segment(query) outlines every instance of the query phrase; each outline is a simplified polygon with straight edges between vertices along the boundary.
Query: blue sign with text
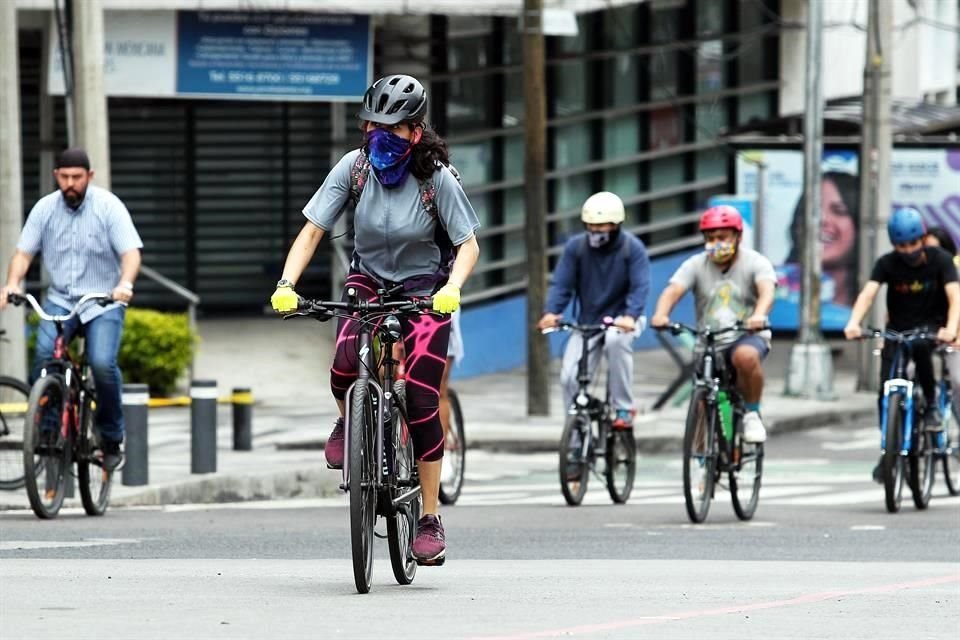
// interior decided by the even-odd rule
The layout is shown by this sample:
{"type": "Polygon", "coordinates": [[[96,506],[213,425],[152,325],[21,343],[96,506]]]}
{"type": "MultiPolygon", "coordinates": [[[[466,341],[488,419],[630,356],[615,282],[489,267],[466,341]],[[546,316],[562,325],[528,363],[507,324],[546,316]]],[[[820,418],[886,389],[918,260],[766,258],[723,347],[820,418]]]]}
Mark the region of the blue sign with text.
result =
{"type": "Polygon", "coordinates": [[[256,99],[295,100],[360,100],[371,80],[371,42],[369,17],[356,15],[277,12],[209,12],[179,11],[177,18],[178,32],[177,93],[185,96],[196,95],[256,99]]]}

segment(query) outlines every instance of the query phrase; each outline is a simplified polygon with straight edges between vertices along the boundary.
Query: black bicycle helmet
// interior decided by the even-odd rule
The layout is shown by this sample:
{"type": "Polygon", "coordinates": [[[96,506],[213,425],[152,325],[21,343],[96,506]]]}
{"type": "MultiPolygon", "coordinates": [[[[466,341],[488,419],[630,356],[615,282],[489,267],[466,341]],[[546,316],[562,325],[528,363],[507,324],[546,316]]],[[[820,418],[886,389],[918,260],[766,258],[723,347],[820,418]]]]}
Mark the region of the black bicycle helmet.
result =
{"type": "Polygon", "coordinates": [[[365,92],[362,108],[358,115],[361,120],[389,125],[405,122],[420,122],[425,118],[427,110],[427,96],[423,85],[414,77],[407,75],[391,75],[378,80],[365,92]]]}

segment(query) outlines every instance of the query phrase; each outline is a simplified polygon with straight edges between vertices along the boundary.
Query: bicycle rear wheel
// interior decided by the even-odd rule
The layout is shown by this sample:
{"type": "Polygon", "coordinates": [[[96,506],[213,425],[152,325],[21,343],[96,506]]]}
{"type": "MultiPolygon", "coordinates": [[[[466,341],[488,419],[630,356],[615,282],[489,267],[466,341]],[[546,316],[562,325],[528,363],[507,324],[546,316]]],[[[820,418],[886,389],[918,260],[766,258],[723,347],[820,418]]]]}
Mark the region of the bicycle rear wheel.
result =
{"type": "Polygon", "coordinates": [[[629,499],[634,484],[636,469],[636,444],[633,429],[619,430],[614,430],[608,427],[608,439],[606,451],[606,481],[608,492],[614,503],[623,504],[629,499]]]}
{"type": "Polygon", "coordinates": [[[761,482],[764,451],[763,444],[755,443],[742,443],[741,450],[740,467],[739,471],[731,471],[729,475],[730,489],[733,507],[738,518],[742,520],[750,520],[753,516],[758,505],[761,482]]]}
{"type": "Polygon", "coordinates": [[[26,492],[32,509],[38,518],[47,519],[56,517],[63,503],[67,481],[72,481],[69,476],[73,441],[73,431],[67,428],[67,437],[63,435],[62,421],[67,407],[66,389],[63,379],[57,375],[51,375],[39,379],[31,389],[25,423],[23,443],[23,461],[26,492]]]}
{"type": "Polygon", "coordinates": [[[908,457],[908,481],[915,507],[922,510],[927,508],[931,497],[934,480],[935,466],[933,434],[924,430],[922,426],[914,434],[918,441],[913,444],[913,449],[908,457]]]}
{"type": "Polygon", "coordinates": [[[112,485],[113,472],[104,469],[102,463],[103,453],[100,447],[100,438],[93,425],[95,412],[92,401],[88,397],[83,404],[80,417],[81,424],[78,456],[76,462],[80,496],[85,512],[91,516],[103,516],[107,509],[112,485]]]}
{"type": "Polygon", "coordinates": [[[412,545],[416,535],[417,524],[420,519],[422,499],[419,490],[413,446],[407,427],[401,420],[397,419],[393,427],[396,464],[395,479],[398,485],[394,497],[417,489],[417,494],[408,502],[399,506],[395,514],[387,519],[388,548],[394,577],[400,585],[407,585],[413,582],[418,566],[412,552],[412,545]]]}
{"type": "Polygon", "coordinates": [[[25,486],[24,469],[22,452],[23,448],[24,427],[30,391],[30,387],[25,383],[14,378],[0,376],[0,490],[15,490],[25,486]]]}
{"type": "Polygon", "coordinates": [[[951,496],[960,495],[960,422],[956,414],[956,409],[952,404],[943,412],[944,420],[943,425],[944,431],[945,445],[942,457],[942,467],[945,483],[951,496]]]}
{"type": "Polygon", "coordinates": [[[374,416],[366,381],[360,380],[353,387],[349,424],[345,426],[349,431],[349,496],[352,560],[356,589],[361,593],[368,593],[371,586],[372,575],[374,526],[376,515],[375,467],[373,448],[374,416]]]}
{"type": "Polygon", "coordinates": [[[701,523],[706,519],[713,496],[717,458],[715,430],[717,417],[716,410],[707,401],[707,392],[703,389],[696,389],[692,395],[688,411],[683,444],[683,483],[685,503],[688,516],[693,523],[701,523]]]}
{"type": "Polygon", "coordinates": [[[885,496],[885,505],[888,512],[895,513],[899,511],[901,503],[904,477],[903,459],[900,453],[902,447],[903,409],[901,404],[902,393],[892,393],[888,398],[888,403],[885,446],[881,462],[881,467],[885,496]]]}
{"type": "Polygon", "coordinates": [[[465,454],[466,446],[463,413],[456,391],[448,388],[447,392],[450,406],[450,423],[445,437],[443,466],[444,470],[442,474],[439,495],[440,502],[445,505],[453,505],[459,497],[463,486],[465,470],[465,454]]]}
{"type": "Polygon", "coordinates": [[[576,414],[569,416],[562,433],[559,451],[559,476],[562,493],[568,505],[577,506],[581,504],[587,489],[590,469],[590,456],[588,451],[590,435],[590,417],[584,412],[579,410],[576,414]]]}

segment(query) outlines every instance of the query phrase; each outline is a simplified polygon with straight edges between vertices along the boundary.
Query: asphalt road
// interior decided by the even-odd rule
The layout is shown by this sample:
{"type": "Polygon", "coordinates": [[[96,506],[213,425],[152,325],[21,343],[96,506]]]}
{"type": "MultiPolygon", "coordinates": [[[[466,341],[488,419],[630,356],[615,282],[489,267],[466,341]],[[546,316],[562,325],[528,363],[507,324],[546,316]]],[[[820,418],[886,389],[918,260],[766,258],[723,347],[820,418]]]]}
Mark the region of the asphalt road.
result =
{"type": "Polygon", "coordinates": [[[468,483],[460,503],[444,511],[449,559],[443,568],[421,568],[412,586],[395,585],[383,543],[379,545],[372,593],[361,597],[352,586],[347,515],[343,499],[117,509],[96,520],[68,510],[53,522],[40,522],[27,512],[0,512],[0,638],[102,637],[105,630],[120,638],[248,638],[409,636],[499,638],[583,637],[588,638],[687,638],[692,636],[786,638],[953,638],[960,627],[960,498],[948,498],[939,478],[930,509],[918,512],[906,494],[901,514],[885,513],[882,488],[869,480],[878,445],[874,427],[865,424],[782,435],[769,441],[760,508],[751,523],[738,522],[724,493],[718,495],[705,525],[689,525],[682,503],[679,455],[643,456],[633,497],[627,505],[612,506],[600,481],[594,483],[582,508],[565,507],[556,482],[555,456],[470,453],[468,483]]]}

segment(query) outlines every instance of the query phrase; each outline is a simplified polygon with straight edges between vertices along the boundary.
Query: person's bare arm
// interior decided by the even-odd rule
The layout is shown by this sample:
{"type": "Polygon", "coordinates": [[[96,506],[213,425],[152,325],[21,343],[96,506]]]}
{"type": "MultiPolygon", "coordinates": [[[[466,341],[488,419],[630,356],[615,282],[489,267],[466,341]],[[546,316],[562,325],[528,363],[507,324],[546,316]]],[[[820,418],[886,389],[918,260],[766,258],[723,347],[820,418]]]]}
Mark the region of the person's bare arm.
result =
{"type": "Polygon", "coordinates": [[[844,334],[849,339],[859,338],[862,334],[861,325],[863,319],[873,303],[880,286],[879,282],[871,280],[862,289],[855,302],[848,322],[844,330],[844,334]]]}
{"type": "Polygon", "coordinates": [[[33,255],[24,252],[20,250],[16,250],[9,264],[6,283],[0,290],[0,311],[4,310],[7,304],[7,293],[13,293],[23,294],[21,283],[26,276],[33,258],[33,255]]]}
{"type": "Polygon", "coordinates": [[[939,338],[945,342],[953,342],[957,339],[958,327],[960,324],[960,283],[956,282],[950,282],[945,285],[945,291],[948,302],[948,308],[947,321],[944,332],[939,338]]]}
{"type": "Polygon", "coordinates": [[[474,235],[458,246],[455,260],[448,281],[459,289],[461,289],[473,270],[478,260],[479,254],[479,245],[476,236],[474,235]]]}
{"type": "Polygon", "coordinates": [[[747,320],[747,328],[753,330],[759,330],[764,328],[767,324],[769,314],[774,302],[774,295],[776,286],[774,282],[768,279],[764,279],[756,282],[758,298],[751,316],[747,320]]]}
{"type": "Polygon", "coordinates": [[[651,322],[651,326],[656,327],[666,326],[669,322],[669,315],[676,304],[686,292],[686,288],[674,282],[670,282],[661,294],[657,302],[655,311],[651,322]]]}
{"type": "Polygon", "coordinates": [[[292,245],[287,256],[281,278],[296,284],[313,257],[319,244],[325,233],[323,229],[307,220],[292,245]]]}
{"type": "Polygon", "coordinates": [[[112,295],[114,300],[121,302],[127,303],[133,298],[134,283],[139,273],[142,260],[140,249],[132,249],[121,255],[121,271],[120,280],[113,290],[112,295]]]}

